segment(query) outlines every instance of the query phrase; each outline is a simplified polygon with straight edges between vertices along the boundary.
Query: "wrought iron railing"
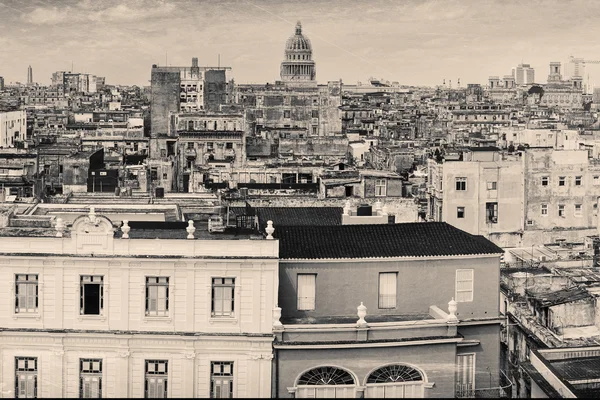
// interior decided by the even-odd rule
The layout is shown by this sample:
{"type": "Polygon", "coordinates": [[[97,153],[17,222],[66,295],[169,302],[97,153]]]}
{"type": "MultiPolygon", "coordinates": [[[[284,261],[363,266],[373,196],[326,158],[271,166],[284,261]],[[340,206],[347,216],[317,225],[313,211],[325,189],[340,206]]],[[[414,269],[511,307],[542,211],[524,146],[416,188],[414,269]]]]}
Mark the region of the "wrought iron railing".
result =
{"type": "Polygon", "coordinates": [[[503,371],[500,371],[500,379],[499,386],[490,388],[474,389],[472,384],[456,384],[456,398],[512,398],[512,388],[513,384],[503,371]]]}

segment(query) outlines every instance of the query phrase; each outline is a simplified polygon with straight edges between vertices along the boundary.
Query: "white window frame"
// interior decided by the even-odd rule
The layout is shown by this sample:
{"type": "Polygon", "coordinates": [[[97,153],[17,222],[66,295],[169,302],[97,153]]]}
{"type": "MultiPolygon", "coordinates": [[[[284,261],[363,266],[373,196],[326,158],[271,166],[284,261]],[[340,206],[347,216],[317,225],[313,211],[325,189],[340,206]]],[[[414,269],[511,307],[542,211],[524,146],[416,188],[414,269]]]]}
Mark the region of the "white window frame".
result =
{"type": "Polygon", "coordinates": [[[387,195],[387,180],[385,179],[376,179],[375,182],[375,196],[378,197],[386,197],[387,195]]]}
{"type": "Polygon", "coordinates": [[[548,204],[541,204],[541,215],[543,216],[547,216],[548,214],[548,204]]]}
{"type": "Polygon", "coordinates": [[[395,309],[397,306],[397,296],[398,276],[398,272],[379,272],[378,293],[378,309],[395,309]],[[384,293],[385,288],[389,289],[389,293],[384,293]]]}
{"type": "Polygon", "coordinates": [[[144,398],[168,398],[168,384],[169,380],[168,373],[168,367],[169,361],[167,360],[148,359],[144,361],[144,368],[145,372],[144,381],[144,398]],[[164,372],[156,371],[150,371],[149,367],[151,366],[155,367],[163,364],[165,368],[164,372]],[[160,385],[163,385],[161,389],[160,385]],[[158,393],[159,389],[161,393],[158,393]]]}
{"type": "Polygon", "coordinates": [[[100,358],[79,358],[79,398],[102,398],[102,394],[103,390],[102,386],[103,376],[103,364],[104,360],[100,358]],[[87,378],[90,382],[97,383],[96,389],[98,396],[96,397],[88,397],[84,396],[85,392],[85,381],[87,378]],[[84,372],[84,363],[93,363],[95,362],[99,362],[99,368],[96,370],[89,369],[84,372]]]}
{"type": "Polygon", "coordinates": [[[296,278],[297,284],[297,311],[314,311],[316,308],[316,280],[317,274],[311,273],[299,273],[296,278]],[[303,280],[306,280],[305,284],[310,280],[311,287],[306,287],[303,286],[301,291],[301,275],[303,280]]]}
{"type": "Polygon", "coordinates": [[[104,315],[104,310],[105,292],[104,275],[80,275],[80,316],[97,316],[99,317],[104,315]],[[100,284],[99,299],[99,314],[85,314],[85,286],[89,284],[100,284]]]}
{"type": "Polygon", "coordinates": [[[14,310],[15,314],[37,314],[39,311],[39,274],[30,274],[15,274],[15,297],[14,310]]]}
{"type": "Polygon", "coordinates": [[[574,216],[581,217],[583,214],[583,208],[582,204],[575,204],[574,207],[574,216]]]}
{"type": "Polygon", "coordinates": [[[210,361],[209,368],[210,366],[210,383],[209,394],[211,398],[231,398],[235,397],[235,369],[236,363],[233,361],[210,361]],[[229,396],[225,397],[219,396],[214,396],[215,388],[216,384],[221,386],[224,384],[229,384],[229,396]],[[225,373],[221,372],[215,373],[214,368],[217,364],[222,365],[228,364],[230,367],[230,373],[225,373]],[[220,380],[225,382],[217,382],[220,380]]]}
{"type": "Polygon", "coordinates": [[[465,207],[463,206],[461,207],[457,207],[457,219],[464,219],[465,217],[465,207]],[[459,213],[462,211],[462,215],[461,217],[459,213]]]}
{"type": "Polygon", "coordinates": [[[15,359],[15,398],[37,398],[39,390],[38,389],[38,357],[25,357],[17,356],[15,359]]]}
{"type": "Polygon", "coordinates": [[[558,216],[561,217],[565,217],[565,206],[564,204],[560,204],[559,206],[558,204],[558,216]]]}
{"type": "Polygon", "coordinates": [[[228,276],[213,276],[211,279],[211,318],[234,318],[236,311],[236,277],[228,276]],[[222,283],[215,283],[215,280],[231,280],[231,282],[222,283]],[[226,311],[225,308],[226,301],[231,303],[230,310],[226,311]],[[230,290],[231,298],[225,298],[226,290],[230,290]],[[221,309],[217,310],[216,304],[220,302],[221,304],[221,309]],[[220,298],[218,296],[219,288],[223,289],[220,298]]]}
{"type": "Polygon", "coordinates": [[[487,190],[497,190],[497,181],[488,181],[487,184],[487,190]]]}
{"type": "Polygon", "coordinates": [[[145,317],[169,317],[169,298],[170,292],[169,287],[170,277],[162,276],[145,276],[145,317]]]}
{"type": "Polygon", "coordinates": [[[593,176],[593,184],[596,185],[600,185],[600,176],[596,175],[597,176],[593,176]]]}
{"type": "Polygon", "coordinates": [[[558,182],[558,186],[562,186],[562,187],[566,186],[566,176],[559,176],[558,182]]]}
{"type": "Polygon", "coordinates": [[[455,301],[460,302],[473,302],[474,294],[474,269],[457,269],[455,275],[455,301]],[[459,283],[467,283],[470,282],[470,288],[465,288],[459,289],[459,283]],[[462,273],[470,273],[470,279],[463,278],[459,280],[460,274],[462,273]]]}
{"type": "Polygon", "coordinates": [[[549,177],[547,176],[542,176],[541,179],[541,185],[544,186],[548,186],[550,181],[549,177]]]}
{"type": "Polygon", "coordinates": [[[465,177],[456,177],[455,180],[455,190],[458,191],[467,191],[467,178],[465,177]]]}
{"type": "Polygon", "coordinates": [[[576,176],[575,179],[575,186],[581,186],[583,182],[583,176],[576,176]]]}

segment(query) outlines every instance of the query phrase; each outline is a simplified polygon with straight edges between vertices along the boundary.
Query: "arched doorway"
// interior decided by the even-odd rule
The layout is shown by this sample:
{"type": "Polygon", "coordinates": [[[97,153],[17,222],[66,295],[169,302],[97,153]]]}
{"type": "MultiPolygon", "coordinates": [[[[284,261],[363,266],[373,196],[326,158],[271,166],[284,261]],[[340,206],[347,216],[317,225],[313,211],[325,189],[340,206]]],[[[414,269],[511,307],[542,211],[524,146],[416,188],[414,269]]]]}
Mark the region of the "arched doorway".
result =
{"type": "Polygon", "coordinates": [[[301,374],[296,383],[296,398],[355,398],[356,381],[353,375],[348,371],[341,368],[330,366],[323,366],[311,369],[301,374]]]}
{"type": "Polygon", "coordinates": [[[424,398],[424,392],[423,392],[425,380],[424,374],[415,368],[404,364],[393,364],[380,367],[370,373],[366,379],[366,385],[365,398],[424,398]]]}

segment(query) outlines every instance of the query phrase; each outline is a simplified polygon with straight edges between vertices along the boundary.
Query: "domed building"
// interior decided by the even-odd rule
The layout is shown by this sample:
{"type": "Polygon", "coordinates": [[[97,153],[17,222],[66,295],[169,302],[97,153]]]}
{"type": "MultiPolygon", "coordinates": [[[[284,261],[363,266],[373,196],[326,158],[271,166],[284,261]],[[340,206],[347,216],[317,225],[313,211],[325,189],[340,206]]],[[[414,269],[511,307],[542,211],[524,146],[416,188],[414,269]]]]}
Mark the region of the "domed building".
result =
{"type": "Polygon", "coordinates": [[[285,52],[285,58],[281,65],[280,75],[283,82],[288,83],[316,83],[316,70],[315,63],[312,59],[312,46],[310,40],[302,34],[302,27],[299,20],[295,29],[295,34],[289,37],[286,43],[285,52]]]}

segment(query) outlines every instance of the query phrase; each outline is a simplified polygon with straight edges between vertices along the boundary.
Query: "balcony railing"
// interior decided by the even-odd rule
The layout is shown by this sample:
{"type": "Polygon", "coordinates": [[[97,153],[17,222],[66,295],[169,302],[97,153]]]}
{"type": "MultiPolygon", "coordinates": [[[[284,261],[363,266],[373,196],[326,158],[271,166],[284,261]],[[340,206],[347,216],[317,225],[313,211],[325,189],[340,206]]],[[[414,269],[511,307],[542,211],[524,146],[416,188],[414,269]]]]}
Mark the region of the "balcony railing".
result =
{"type": "Polygon", "coordinates": [[[456,398],[501,398],[503,399],[512,398],[512,381],[500,370],[500,384],[498,387],[475,389],[473,389],[472,384],[456,384],[456,398]]]}

